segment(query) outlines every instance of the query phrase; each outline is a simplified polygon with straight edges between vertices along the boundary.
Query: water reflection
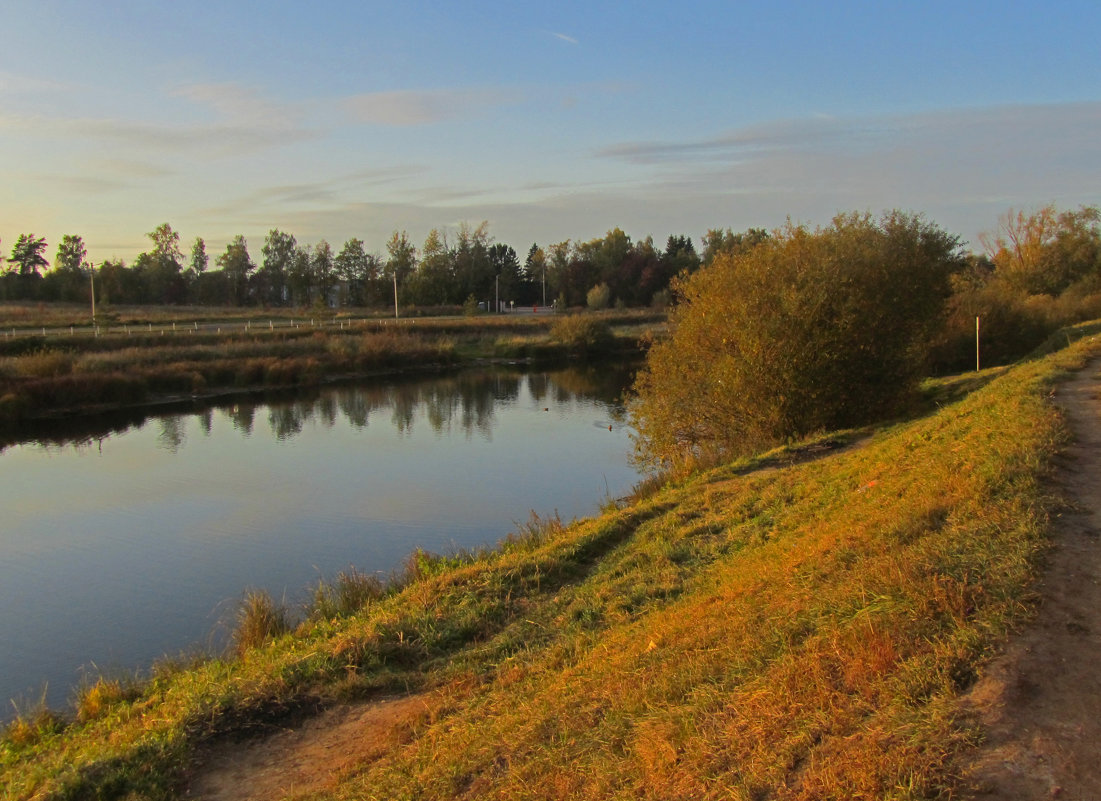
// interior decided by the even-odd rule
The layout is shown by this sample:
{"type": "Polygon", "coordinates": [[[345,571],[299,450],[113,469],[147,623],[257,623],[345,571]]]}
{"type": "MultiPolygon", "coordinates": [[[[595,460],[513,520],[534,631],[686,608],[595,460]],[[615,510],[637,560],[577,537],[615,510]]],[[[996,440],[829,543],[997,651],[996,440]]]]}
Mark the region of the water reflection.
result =
{"type": "Polygon", "coordinates": [[[634,369],[630,364],[526,373],[506,368],[462,372],[426,381],[422,378],[403,380],[384,379],[372,384],[349,384],[297,392],[258,394],[203,405],[191,401],[145,410],[126,410],[62,421],[42,421],[31,424],[19,439],[48,447],[90,447],[103,438],[143,427],[155,413],[158,448],[174,453],[187,446],[186,419],[195,415],[203,436],[211,436],[215,412],[229,421],[234,429],[246,438],[254,433],[257,409],[265,409],[267,429],[279,441],[295,439],[312,420],[329,429],[342,419],[355,430],[367,428],[378,410],[388,411],[388,421],[401,436],[410,436],[416,420],[423,419],[437,436],[455,433],[491,439],[495,404],[516,401],[526,384],[527,393],[535,402],[567,403],[576,396],[620,405],[622,390],[634,369]]]}
{"type": "Polygon", "coordinates": [[[140,414],[131,410],[38,431],[33,444],[12,447],[0,457],[0,467],[23,480],[0,485],[5,521],[0,534],[0,700],[49,681],[51,703],[61,703],[81,664],[138,666],[207,638],[214,614],[249,585],[290,597],[350,564],[385,576],[417,546],[438,552],[493,544],[533,511],[566,517],[594,512],[603,494],[623,495],[639,477],[627,460],[630,444],[619,399],[632,371],[627,366],[531,372],[505,368],[325,387],[311,392],[242,396],[203,406],[187,403],[140,414]]]}

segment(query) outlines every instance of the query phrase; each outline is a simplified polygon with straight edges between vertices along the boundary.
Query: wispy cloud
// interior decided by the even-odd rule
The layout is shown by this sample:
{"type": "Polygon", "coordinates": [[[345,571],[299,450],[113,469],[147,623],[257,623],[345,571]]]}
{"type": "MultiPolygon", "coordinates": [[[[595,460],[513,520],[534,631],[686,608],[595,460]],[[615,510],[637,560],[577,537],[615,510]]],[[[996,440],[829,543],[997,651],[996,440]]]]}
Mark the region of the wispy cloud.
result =
{"type": "Polygon", "coordinates": [[[620,143],[595,151],[597,158],[637,166],[639,176],[650,179],[635,197],[652,195],[654,204],[679,202],[711,215],[726,208],[726,218],[771,226],[787,215],[820,223],[841,210],[903,207],[920,210],[971,237],[1011,205],[1096,203],[1101,177],[1101,102],[955,109],[912,114],[846,118],[820,117],[782,121],[739,129],[710,138],[620,143]]]}
{"type": "Polygon", "coordinates": [[[822,115],[800,119],[784,120],[738,129],[715,137],[677,141],[622,142],[596,150],[596,157],[649,165],[703,162],[732,164],[777,157],[782,154],[868,154],[874,152],[895,152],[908,147],[930,150],[952,145],[1000,149],[1004,143],[1017,144],[1034,137],[1036,147],[1042,151],[1051,147],[1043,142],[1076,139],[1084,146],[1101,135],[1101,102],[1057,105],[1012,106],[930,112],[916,114],[842,118],[822,115]]]}
{"type": "Polygon", "coordinates": [[[201,107],[205,106],[214,112],[215,118],[228,124],[271,127],[282,129],[298,127],[304,115],[302,109],[293,104],[270,101],[251,88],[235,83],[185,85],[173,90],[172,94],[184,98],[201,107]]]}
{"type": "Polygon", "coordinates": [[[573,45],[579,45],[579,41],[575,38],[560,32],[546,31],[549,35],[573,45]]]}
{"type": "Polygon", "coordinates": [[[185,98],[191,106],[209,112],[210,120],[189,120],[191,108],[178,112],[179,121],[161,122],[119,117],[69,117],[54,113],[0,113],[0,129],[39,137],[80,141],[95,140],[123,145],[131,151],[183,153],[211,156],[227,156],[317,138],[319,132],[306,126],[303,121],[304,114],[295,106],[267,101],[251,90],[235,84],[185,86],[171,91],[168,96],[185,98]]]}
{"type": "Polygon", "coordinates": [[[270,185],[258,188],[241,196],[234,197],[225,203],[199,210],[200,215],[223,217],[237,214],[243,208],[266,214],[300,213],[308,209],[324,209],[342,206],[366,192],[412,178],[424,172],[426,168],[416,165],[406,165],[389,168],[365,169],[354,171],[328,180],[270,185]]]}
{"type": "Polygon", "coordinates": [[[484,89],[469,89],[379,92],[352,96],[345,99],[342,104],[346,112],[353,121],[365,124],[388,126],[414,126],[429,125],[463,117],[472,117],[490,108],[513,104],[521,101],[524,97],[517,91],[488,88],[484,89]]]}
{"type": "Polygon", "coordinates": [[[169,169],[162,165],[146,161],[121,158],[104,158],[90,165],[112,175],[147,180],[167,177],[176,174],[175,170],[169,169]]]}
{"type": "Polygon", "coordinates": [[[26,94],[30,95],[50,92],[68,91],[76,88],[72,85],[13,72],[0,70],[0,94],[26,94]]]}

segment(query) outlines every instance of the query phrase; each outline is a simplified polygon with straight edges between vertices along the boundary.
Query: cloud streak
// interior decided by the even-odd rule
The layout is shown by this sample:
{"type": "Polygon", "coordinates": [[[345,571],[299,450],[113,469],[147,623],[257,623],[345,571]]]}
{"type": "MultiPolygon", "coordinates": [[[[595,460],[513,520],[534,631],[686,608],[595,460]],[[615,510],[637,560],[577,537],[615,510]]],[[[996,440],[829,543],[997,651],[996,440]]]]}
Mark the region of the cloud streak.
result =
{"type": "Polygon", "coordinates": [[[547,31],[548,34],[560,40],[576,46],[580,44],[578,40],[575,38],[559,32],[547,31]]]}
{"type": "Polygon", "coordinates": [[[642,212],[639,204],[694,209],[698,219],[715,219],[718,210],[729,220],[771,227],[788,215],[820,223],[839,211],[858,209],[879,210],[898,207],[919,210],[968,237],[986,229],[1009,206],[1026,207],[1047,202],[1069,205],[1097,203],[1097,187],[1101,182],[1101,102],[955,109],[912,114],[845,118],[819,117],[749,126],[712,137],[690,140],[617,143],[594,151],[597,160],[634,166],[637,176],[650,178],[631,203],[642,212]]]}
{"type": "Polygon", "coordinates": [[[304,125],[302,111],[290,104],[279,104],[266,101],[247,88],[232,84],[184,86],[171,92],[169,96],[185,98],[193,108],[207,112],[212,119],[205,121],[184,120],[177,122],[154,123],[145,119],[78,117],[36,113],[22,114],[0,113],[0,130],[37,137],[75,141],[96,140],[146,152],[222,157],[316,139],[321,133],[304,125]]]}
{"type": "Polygon", "coordinates": [[[514,104],[523,101],[523,96],[519,92],[500,89],[468,89],[382,92],[356,95],[344,99],[341,104],[350,121],[362,124],[399,127],[432,125],[461,118],[475,117],[488,109],[514,104]]]}
{"type": "Polygon", "coordinates": [[[1016,106],[941,111],[907,115],[842,118],[824,116],[780,121],[747,127],[709,138],[679,141],[624,142],[597,149],[595,157],[645,165],[661,165],[700,162],[734,164],[792,154],[844,154],[865,155],[875,152],[895,152],[905,148],[930,150],[981,145],[986,147],[1031,140],[1043,150],[1046,142],[1073,141],[1084,147],[1101,135],[1101,102],[1080,104],[1016,106]]]}

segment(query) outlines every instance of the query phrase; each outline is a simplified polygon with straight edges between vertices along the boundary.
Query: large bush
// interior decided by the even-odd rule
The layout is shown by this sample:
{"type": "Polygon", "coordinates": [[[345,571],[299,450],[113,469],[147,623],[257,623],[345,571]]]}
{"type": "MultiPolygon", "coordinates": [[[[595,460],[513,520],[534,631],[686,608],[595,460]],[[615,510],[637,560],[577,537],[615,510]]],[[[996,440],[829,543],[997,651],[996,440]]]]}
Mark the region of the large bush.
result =
{"type": "Polygon", "coordinates": [[[838,216],[828,228],[813,230],[790,224],[745,253],[719,254],[712,264],[675,285],[681,301],[671,316],[671,337],[654,345],[637,382],[633,416],[639,435],[639,455],[645,462],[681,465],[699,458],[746,453],[819,430],[860,424],[893,411],[908,397],[925,371],[927,341],[941,319],[951,273],[962,265],[958,239],[918,216],[895,211],[876,219],[863,213],[838,216]]]}

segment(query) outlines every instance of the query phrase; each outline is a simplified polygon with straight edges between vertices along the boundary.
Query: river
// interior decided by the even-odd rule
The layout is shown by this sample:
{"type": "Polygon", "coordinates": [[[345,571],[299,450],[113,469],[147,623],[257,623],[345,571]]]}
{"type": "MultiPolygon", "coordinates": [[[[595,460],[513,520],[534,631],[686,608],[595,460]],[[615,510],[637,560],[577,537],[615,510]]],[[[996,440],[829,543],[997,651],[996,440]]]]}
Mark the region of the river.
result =
{"type": "Polygon", "coordinates": [[[142,670],[159,658],[197,648],[211,651],[223,647],[239,600],[246,588],[263,588],[292,606],[306,599],[310,586],[348,567],[388,576],[417,547],[440,553],[494,544],[534,512],[568,519],[595,513],[604,498],[627,493],[640,476],[628,460],[632,445],[620,398],[633,373],[626,367],[538,371],[498,368],[334,386],[291,397],[239,399],[213,406],[155,414],[130,413],[124,420],[80,421],[81,431],[52,431],[0,451],[0,697],[65,707],[78,684],[103,672],[142,670]]]}

